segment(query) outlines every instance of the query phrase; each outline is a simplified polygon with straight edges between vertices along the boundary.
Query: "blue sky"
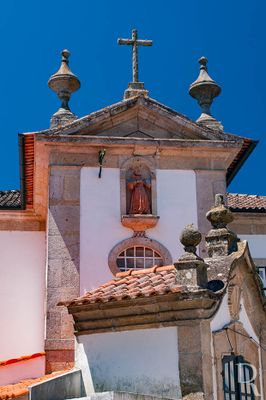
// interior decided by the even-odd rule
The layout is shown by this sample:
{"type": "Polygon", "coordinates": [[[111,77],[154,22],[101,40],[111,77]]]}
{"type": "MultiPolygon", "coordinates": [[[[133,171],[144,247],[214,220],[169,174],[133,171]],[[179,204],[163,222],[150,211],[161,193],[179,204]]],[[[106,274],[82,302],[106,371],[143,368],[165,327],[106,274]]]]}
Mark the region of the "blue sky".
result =
{"type": "Polygon", "coordinates": [[[198,58],[203,55],[209,59],[209,74],[222,86],[222,93],[215,101],[212,108],[213,115],[224,124],[225,131],[258,140],[259,144],[228,188],[232,192],[266,195],[265,177],[266,167],[265,154],[266,148],[264,123],[266,103],[266,84],[265,7],[263,0],[230,0],[217,1],[205,0],[137,0],[129,2],[118,0],[109,1],[105,0],[53,0],[40,1],[34,0],[9,0],[0,2],[1,66],[1,138],[0,161],[1,173],[0,190],[19,188],[19,179],[17,133],[35,131],[48,128],[50,117],[59,108],[59,101],[56,96],[47,86],[47,80],[59,67],[61,50],[66,47],[71,51],[70,66],[81,82],[81,89],[73,95],[70,104],[72,110],[80,117],[122,99],[124,90],[131,79],[131,52],[129,47],[117,45],[117,37],[130,37],[132,28],[137,28],[140,38],[153,39],[153,47],[141,48],[139,52],[140,77],[153,98],[196,120],[200,112],[198,105],[188,94],[188,88],[198,75],[198,58]]]}

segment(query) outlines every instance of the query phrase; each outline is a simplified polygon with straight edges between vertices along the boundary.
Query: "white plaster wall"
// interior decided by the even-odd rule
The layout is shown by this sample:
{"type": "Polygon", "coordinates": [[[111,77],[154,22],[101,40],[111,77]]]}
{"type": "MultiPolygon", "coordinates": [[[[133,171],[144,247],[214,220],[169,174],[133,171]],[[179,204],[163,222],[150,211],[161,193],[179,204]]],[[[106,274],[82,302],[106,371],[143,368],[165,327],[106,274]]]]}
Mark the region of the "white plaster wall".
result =
{"type": "Polygon", "coordinates": [[[249,335],[251,337],[258,343],[259,343],[259,339],[254,330],[252,326],[245,308],[243,299],[241,296],[240,306],[239,321],[242,322],[244,328],[249,335]]]}
{"type": "Polygon", "coordinates": [[[222,329],[225,325],[229,324],[231,319],[228,304],[228,293],[226,292],[223,298],[219,308],[212,320],[210,325],[212,333],[213,332],[222,329]]]}
{"type": "Polygon", "coordinates": [[[196,177],[194,171],[176,170],[157,170],[157,210],[160,219],[156,227],[148,232],[148,236],[161,242],[167,247],[171,254],[174,262],[184,252],[183,247],[179,240],[179,236],[183,228],[188,224],[194,223],[196,228],[198,223],[197,212],[196,185],[196,177]]]}
{"type": "Polygon", "coordinates": [[[81,211],[80,232],[80,289],[82,294],[89,290],[97,287],[108,280],[114,278],[108,266],[108,256],[111,249],[119,242],[131,236],[131,230],[123,227],[120,221],[120,173],[119,169],[104,168],[101,179],[98,178],[98,168],[90,168],[84,167],[81,171],[81,202],[80,207],[81,211]]]}
{"type": "Polygon", "coordinates": [[[78,340],[83,347],[87,358],[93,384],[95,391],[123,391],[162,396],[168,398],[180,398],[180,385],[179,376],[177,327],[129,331],[123,332],[107,333],[79,336],[78,340]]]}
{"type": "Polygon", "coordinates": [[[45,232],[40,232],[0,231],[0,293],[1,315],[0,344],[0,360],[5,360],[44,351],[44,307],[45,285],[45,232]]]}
{"type": "Polygon", "coordinates": [[[252,258],[266,258],[266,235],[238,235],[241,240],[247,240],[251,254],[252,258]]]}
{"type": "Polygon", "coordinates": [[[0,385],[6,385],[18,383],[22,380],[30,378],[32,379],[40,377],[45,374],[45,356],[32,359],[15,363],[8,365],[0,367],[0,385]]]}
{"type": "MultiPolygon", "coordinates": [[[[81,243],[80,258],[81,294],[98,286],[108,280],[114,278],[108,267],[108,255],[112,248],[121,241],[132,236],[132,231],[122,226],[120,220],[120,170],[113,168],[104,168],[102,178],[98,179],[98,168],[83,167],[81,171],[81,206],[80,239],[81,243]]],[[[157,195],[159,222],[155,228],[147,231],[148,237],[158,240],[170,251],[174,262],[183,250],[178,238],[181,231],[188,223],[194,223],[197,227],[196,182],[194,171],[172,170],[157,170],[157,195]]]]}

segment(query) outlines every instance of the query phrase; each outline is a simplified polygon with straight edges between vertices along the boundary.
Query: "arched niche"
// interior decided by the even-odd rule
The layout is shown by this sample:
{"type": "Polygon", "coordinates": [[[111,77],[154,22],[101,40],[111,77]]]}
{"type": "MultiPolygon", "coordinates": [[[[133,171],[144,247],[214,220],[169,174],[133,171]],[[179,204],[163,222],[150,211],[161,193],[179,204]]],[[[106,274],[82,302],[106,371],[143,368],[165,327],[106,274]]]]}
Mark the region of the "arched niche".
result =
{"type": "Polygon", "coordinates": [[[153,161],[145,157],[135,156],[125,161],[122,165],[120,171],[121,214],[121,217],[130,215],[130,204],[132,195],[131,184],[135,179],[134,175],[135,173],[139,174],[139,179],[148,187],[145,187],[150,206],[149,211],[151,212],[146,212],[142,215],[151,215],[157,217],[157,201],[156,178],[156,171],[155,166],[153,161]]]}

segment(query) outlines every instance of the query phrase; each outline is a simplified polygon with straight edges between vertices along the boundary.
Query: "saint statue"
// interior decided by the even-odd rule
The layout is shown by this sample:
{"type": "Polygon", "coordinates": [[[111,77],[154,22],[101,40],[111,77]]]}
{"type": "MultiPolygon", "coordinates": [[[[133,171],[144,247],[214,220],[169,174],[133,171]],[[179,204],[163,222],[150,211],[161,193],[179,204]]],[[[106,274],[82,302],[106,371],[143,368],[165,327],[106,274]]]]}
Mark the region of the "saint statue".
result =
{"type": "Polygon", "coordinates": [[[150,193],[151,189],[151,185],[147,183],[145,179],[142,178],[141,174],[136,171],[134,171],[132,176],[133,180],[127,183],[127,187],[129,190],[131,195],[130,198],[130,204],[128,214],[151,214],[150,193]]]}

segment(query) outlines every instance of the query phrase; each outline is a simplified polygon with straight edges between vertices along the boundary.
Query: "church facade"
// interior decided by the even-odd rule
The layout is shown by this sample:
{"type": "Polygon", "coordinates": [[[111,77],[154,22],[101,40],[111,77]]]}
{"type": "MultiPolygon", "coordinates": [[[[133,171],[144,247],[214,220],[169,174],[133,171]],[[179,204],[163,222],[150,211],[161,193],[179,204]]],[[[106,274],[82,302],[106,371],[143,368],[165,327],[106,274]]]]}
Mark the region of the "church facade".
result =
{"type": "Polygon", "coordinates": [[[226,187],[256,145],[252,140],[224,132],[222,126],[210,113],[210,105],[221,89],[208,75],[206,58],[200,59],[200,75],[190,88],[190,95],[197,99],[202,109],[201,117],[195,122],[151,98],[137,74],[137,48],[138,40],[136,32],[128,44],[133,45],[133,78],[122,101],[78,119],[69,109],[68,102],[72,93],[79,88],[80,82],[68,67],[68,51],[63,51],[60,70],[49,79],[49,87],[56,92],[62,102],[60,109],[52,116],[50,129],[20,135],[21,163],[21,190],[1,192],[0,219],[2,280],[1,296],[3,328],[1,332],[2,360],[19,359],[18,364],[2,362],[2,384],[14,383],[21,379],[38,377],[46,373],[76,367],[82,370],[87,391],[123,391],[178,399],[192,393],[203,393],[206,398],[229,399],[244,396],[252,398],[251,382],[262,397],[265,389],[266,342],[263,288],[258,273],[265,279],[266,201],[264,197],[226,194],[226,187]],[[244,389],[234,375],[238,364],[242,365],[247,384],[244,389]],[[197,228],[182,230],[193,223],[197,228]],[[195,240],[201,233],[202,240],[195,240]],[[9,292],[14,293],[10,302],[9,292]]]}

